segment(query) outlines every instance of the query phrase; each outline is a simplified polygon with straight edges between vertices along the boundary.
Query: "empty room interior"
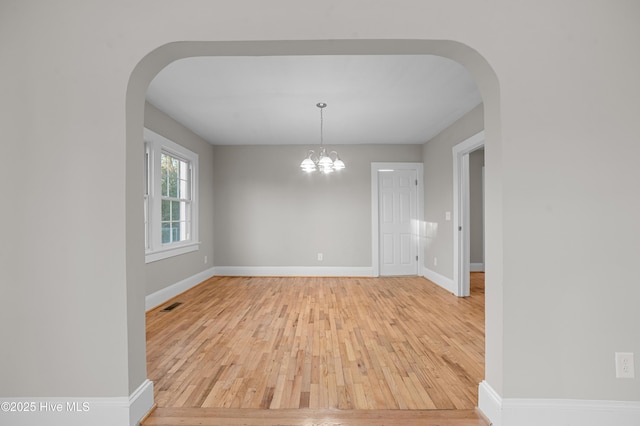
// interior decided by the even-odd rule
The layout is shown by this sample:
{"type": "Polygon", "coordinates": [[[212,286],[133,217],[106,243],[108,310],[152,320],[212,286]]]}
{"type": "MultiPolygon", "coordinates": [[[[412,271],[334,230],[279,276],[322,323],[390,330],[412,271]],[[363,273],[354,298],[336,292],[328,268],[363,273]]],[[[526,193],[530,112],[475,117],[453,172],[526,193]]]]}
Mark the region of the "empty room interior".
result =
{"type": "Polygon", "coordinates": [[[454,195],[454,146],[474,137],[482,142],[483,108],[480,93],[468,71],[456,61],[433,55],[197,57],[171,63],[152,80],[146,96],[144,138],[146,182],[145,195],[148,368],[158,408],[148,421],[189,408],[352,410],[462,410],[474,417],[478,386],[484,376],[484,302],[483,145],[468,155],[466,172],[469,231],[465,274],[474,280],[464,295],[453,281],[454,195]]]}
{"type": "Polygon", "coordinates": [[[3,159],[0,255],[0,423],[15,426],[294,425],[637,426],[640,422],[640,386],[634,364],[640,349],[640,288],[635,267],[640,251],[640,204],[638,198],[640,135],[640,2],[625,0],[545,2],[414,0],[331,0],[308,2],[286,0],[150,1],[0,0],[0,122],[3,159]]]}

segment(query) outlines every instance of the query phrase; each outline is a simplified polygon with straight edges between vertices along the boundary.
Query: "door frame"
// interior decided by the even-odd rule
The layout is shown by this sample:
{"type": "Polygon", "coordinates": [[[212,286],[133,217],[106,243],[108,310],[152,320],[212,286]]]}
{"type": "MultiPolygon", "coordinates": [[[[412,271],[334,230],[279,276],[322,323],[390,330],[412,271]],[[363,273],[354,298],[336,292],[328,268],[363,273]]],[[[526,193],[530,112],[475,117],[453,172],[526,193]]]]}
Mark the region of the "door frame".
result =
{"type": "Polygon", "coordinates": [[[417,263],[417,275],[422,275],[421,261],[423,257],[424,249],[424,244],[421,231],[424,226],[423,179],[423,164],[415,162],[371,162],[371,204],[372,226],[372,276],[379,277],[380,273],[379,252],[380,254],[379,239],[379,195],[378,172],[386,170],[415,170],[417,178],[417,185],[416,189],[417,193],[417,222],[415,228],[415,235],[414,242],[418,258],[417,263]]]}
{"type": "Polygon", "coordinates": [[[469,154],[485,145],[485,135],[484,130],[453,146],[453,211],[454,215],[453,222],[453,277],[454,287],[457,291],[456,296],[461,297],[466,297],[470,295],[470,284],[469,280],[470,268],[470,229],[469,186],[469,154]]]}

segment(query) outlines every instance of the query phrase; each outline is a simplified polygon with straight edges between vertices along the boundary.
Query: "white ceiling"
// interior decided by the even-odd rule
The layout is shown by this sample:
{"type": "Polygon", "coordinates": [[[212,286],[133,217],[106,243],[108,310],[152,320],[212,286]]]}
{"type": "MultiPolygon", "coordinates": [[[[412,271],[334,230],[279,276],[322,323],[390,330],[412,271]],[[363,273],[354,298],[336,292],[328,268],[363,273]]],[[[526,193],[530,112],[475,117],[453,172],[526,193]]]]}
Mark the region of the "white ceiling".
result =
{"type": "Polygon", "coordinates": [[[329,56],[196,57],[179,60],[168,65],[151,81],[147,94],[147,101],[214,145],[318,144],[320,137],[320,110],[315,106],[319,101],[329,104],[324,110],[324,143],[328,145],[339,144],[423,144],[482,102],[481,96],[468,71],[458,63],[442,57],[430,55],[370,55],[352,56],[329,56]]]}

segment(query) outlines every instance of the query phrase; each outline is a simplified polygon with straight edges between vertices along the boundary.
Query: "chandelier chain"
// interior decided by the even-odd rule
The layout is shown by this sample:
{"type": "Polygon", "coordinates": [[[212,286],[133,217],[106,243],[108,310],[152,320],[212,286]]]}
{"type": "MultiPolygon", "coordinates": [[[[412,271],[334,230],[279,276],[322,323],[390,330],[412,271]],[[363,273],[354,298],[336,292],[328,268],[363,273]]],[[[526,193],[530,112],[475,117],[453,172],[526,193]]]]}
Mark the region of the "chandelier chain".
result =
{"type": "Polygon", "coordinates": [[[318,104],[318,106],[320,110],[320,146],[323,147],[323,110],[326,105],[327,104],[320,103],[322,104],[318,104]]]}

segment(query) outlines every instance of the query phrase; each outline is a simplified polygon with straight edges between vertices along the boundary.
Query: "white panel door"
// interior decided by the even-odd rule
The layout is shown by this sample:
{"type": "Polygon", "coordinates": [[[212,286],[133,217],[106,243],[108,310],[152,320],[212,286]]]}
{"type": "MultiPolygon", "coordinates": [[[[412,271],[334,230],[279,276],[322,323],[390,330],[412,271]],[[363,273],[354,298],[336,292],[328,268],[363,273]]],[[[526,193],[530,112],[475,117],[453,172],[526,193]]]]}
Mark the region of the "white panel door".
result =
{"type": "Polygon", "coordinates": [[[417,170],[396,170],[390,171],[378,172],[379,208],[380,275],[417,275],[417,185],[417,170]]]}

